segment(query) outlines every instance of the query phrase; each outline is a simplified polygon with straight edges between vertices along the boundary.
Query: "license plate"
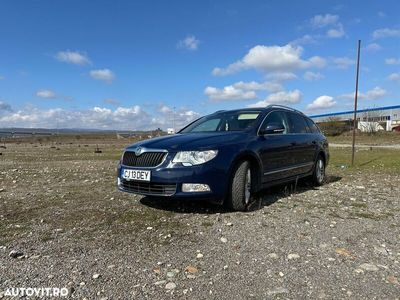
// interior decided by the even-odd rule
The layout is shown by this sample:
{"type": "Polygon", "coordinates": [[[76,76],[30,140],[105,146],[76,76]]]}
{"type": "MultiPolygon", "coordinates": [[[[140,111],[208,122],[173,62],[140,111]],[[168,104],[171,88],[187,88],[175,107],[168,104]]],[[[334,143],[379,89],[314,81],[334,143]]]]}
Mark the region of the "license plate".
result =
{"type": "Polygon", "coordinates": [[[150,182],[151,172],[150,170],[139,170],[129,169],[125,169],[123,170],[122,171],[122,177],[127,180],[148,181],[146,182],[150,182]]]}

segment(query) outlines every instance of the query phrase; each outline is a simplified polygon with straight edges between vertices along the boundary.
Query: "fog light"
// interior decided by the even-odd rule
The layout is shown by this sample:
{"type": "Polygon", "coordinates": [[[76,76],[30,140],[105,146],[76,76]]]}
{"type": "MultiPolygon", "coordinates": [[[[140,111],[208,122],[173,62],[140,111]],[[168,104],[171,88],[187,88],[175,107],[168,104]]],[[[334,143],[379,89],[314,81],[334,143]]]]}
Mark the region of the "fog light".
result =
{"type": "Polygon", "coordinates": [[[121,185],[121,181],[119,177],[117,177],[117,185],[120,186],[121,185]]]}
{"type": "Polygon", "coordinates": [[[186,183],[182,184],[182,192],[208,192],[210,191],[210,187],[206,184],[187,183],[186,183]]]}

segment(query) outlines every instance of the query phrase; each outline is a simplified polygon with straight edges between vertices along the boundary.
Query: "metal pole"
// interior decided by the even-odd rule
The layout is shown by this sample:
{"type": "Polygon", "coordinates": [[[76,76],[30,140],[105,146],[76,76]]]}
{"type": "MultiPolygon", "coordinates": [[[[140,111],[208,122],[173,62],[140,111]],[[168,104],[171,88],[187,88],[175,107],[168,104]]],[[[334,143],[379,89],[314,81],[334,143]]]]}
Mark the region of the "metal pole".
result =
{"type": "Polygon", "coordinates": [[[355,146],[356,129],[357,121],[357,111],[358,91],[359,73],[360,53],[361,40],[358,40],[358,51],[357,60],[356,79],[355,99],[354,106],[353,126],[353,130],[352,149],[352,158],[351,165],[354,166],[355,146]]]}
{"type": "Polygon", "coordinates": [[[174,105],[173,110],[173,132],[175,135],[175,111],[176,107],[174,105]]]}

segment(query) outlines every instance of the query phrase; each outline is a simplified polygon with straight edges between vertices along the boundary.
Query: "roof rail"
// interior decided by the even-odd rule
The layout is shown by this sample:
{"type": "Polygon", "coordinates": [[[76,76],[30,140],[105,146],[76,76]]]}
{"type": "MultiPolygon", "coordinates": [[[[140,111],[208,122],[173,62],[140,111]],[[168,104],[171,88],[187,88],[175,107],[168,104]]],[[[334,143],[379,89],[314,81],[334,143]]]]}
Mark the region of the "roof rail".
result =
{"type": "Polygon", "coordinates": [[[219,111],[215,111],[213,114],[219,113],[227,111],[228,110],[217,110],[219,111]]]}
{"type": "Polygon", "coordinates": [[[304,113],[298,110],[287,106],[282,105],[270,104],[272,105],[268,105],[267,108],[281,108],[293,111],[294,112],[300,113],[300,114],[304,115],[304,113]]]}

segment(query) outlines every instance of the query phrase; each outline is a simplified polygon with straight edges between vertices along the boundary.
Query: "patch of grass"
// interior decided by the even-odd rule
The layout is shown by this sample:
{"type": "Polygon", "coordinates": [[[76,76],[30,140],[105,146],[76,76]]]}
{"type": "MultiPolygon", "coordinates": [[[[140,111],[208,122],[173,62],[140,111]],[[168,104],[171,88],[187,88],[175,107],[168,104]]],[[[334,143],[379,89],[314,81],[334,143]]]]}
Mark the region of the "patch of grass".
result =
{"type": "Polygon", "coordinates": [[[368,219],[379,221],[380,220],[384,220],[390,217],[394,215],[391,213],[384,213],[378,214],[380,213],[366,212],[352,212],[351,215],[359,218],[368,219]]]}
{"type": "Polygon", "coordinates": [[[369,206],[365,203],[361,202],[355,202],[357,203],[352,203],[351,206],[357,208],[366,208],[369,206]]]}
{"type": "Polygon", "coordinates": [[[212,227],[214,225],[213,222],[209,221],[203,221],[201,225],[205,227],[212,227]]]}
{"type": "Polygon", "coordinates": [[[371,171],[394,172],[400,172],[400,150],[384,149],[371,149],[373,150],[366,149],[356,151],[355,156],[355,166],[352,168],[348,166],[351,164],[351,154],[352,156],[351,148],[336,148],[330,147],[330,160],[329,167],[338,170],[348,171],[354,170],[358,170],[362,171],[367,170],[371,171]]]}
{"type": "MultiPolygon", "coordinates": [[[[372,145],[381,145],[400,144],[400,134],[396,132],[378,132],[374,134],[362,133],[357,133],[356,140],[357,144],[372,145]]],[[[328,136],[328,140],[330,143],[347,144],[352,144],[352,134],[349,132],[338,136],[328,136]]]]}

